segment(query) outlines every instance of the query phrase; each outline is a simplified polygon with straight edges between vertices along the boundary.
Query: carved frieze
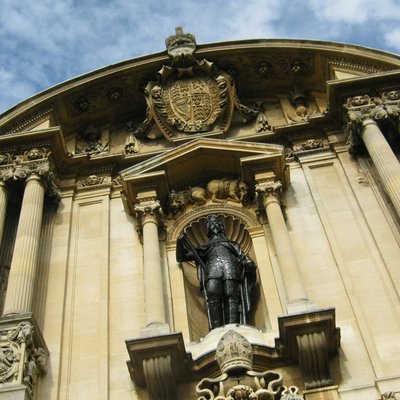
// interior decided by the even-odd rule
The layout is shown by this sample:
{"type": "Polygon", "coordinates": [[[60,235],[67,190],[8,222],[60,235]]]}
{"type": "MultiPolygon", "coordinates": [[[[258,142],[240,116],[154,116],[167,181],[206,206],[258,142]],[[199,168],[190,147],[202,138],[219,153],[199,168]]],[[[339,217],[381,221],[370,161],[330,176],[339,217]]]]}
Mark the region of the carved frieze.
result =
{"type": "Polygon", "coordinates": [[[214,179],[209,182],[205,188],[199,186],[191,187],[178,192],[172,190],[169,195],[169,208],[174,216],[175,215],[185,210],[189,205],[198,206],[202,206],[208,202],[221,203],[228,201],[244,205],[248,203],[249,197],[248,185],[240,179],[214,179]]]}
{"type": "Polygon", "coordinates": [[[326,139],[310,139],[303,141],[299,142],[295,142],[292,146],[293,152],[298,153],[303,152],[312,151],[329,148],[329,141],[326,139]]]}
{"type": "Polygon", "coordinates": [[[82,191],[90,191],[107,188],[110,188],[112,184],[112,180],[110,176],[108,176],[92,174],[88,176],[80,178],[77,182],[76,185],[77,190],[81,192],[82,191]]]}

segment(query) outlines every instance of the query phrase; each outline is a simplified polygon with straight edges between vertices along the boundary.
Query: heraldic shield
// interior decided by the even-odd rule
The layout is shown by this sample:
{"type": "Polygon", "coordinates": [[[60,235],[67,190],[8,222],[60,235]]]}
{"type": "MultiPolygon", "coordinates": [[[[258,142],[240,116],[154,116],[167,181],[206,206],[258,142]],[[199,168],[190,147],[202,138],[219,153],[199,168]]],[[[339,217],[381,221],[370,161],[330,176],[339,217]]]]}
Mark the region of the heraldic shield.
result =
{"type": "Polygon", "coordinates": [[[221,72],[216,77],[207,75],[203,70],[208,70],[209,65],[203,65],[199,64],[192,68],[190,76],[175,77],[170,75],[165,81],[157,84],[150,81],[146,89],[148,107],[150,112],[162,133],[169,139],[180,134],[192,134],[210,131],[217,129],[224,131],[229,127],[233,111],[234,98],[229,76],[221,72]]]}

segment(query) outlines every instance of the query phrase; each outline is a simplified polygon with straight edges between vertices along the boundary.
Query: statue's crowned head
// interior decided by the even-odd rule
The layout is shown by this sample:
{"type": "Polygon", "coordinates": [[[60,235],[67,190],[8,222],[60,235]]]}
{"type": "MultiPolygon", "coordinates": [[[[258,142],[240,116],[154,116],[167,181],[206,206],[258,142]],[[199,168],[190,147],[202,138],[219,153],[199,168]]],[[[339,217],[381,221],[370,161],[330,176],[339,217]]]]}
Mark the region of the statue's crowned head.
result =
{"type": "Polygon", "coordinates": [[[206,226],[207,236],[210,238],[214,236],[225,236],[225,229],[223,224],[216,215],[210,215],[207,219],[206,226]]]}

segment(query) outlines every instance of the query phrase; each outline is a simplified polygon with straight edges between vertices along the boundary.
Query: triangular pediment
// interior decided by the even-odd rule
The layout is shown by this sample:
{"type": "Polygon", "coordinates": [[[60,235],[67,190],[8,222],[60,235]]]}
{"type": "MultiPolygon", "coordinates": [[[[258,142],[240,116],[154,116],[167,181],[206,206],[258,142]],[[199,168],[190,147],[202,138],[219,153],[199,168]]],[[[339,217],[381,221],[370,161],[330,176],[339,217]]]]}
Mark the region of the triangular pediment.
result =
{"type": "Polygon", "coordinates": [[[231,141],[216,139],[207,139],[201,138],[190,142],[124,170],[120,173],[124,188],[131,200],[135,199],[138,191],[151,187],[155,190],[161,198],[165,197],[171,189],[180,190],[192,186],[203,185],[212,179],[228,178],[241,179],[247,182],[250,186],[254,186],[254,173],[264,171],[273,171],[279,180],[285,182],[285,160],[282,146],[273,144],[266,144],[241,141],[231,141]]]}

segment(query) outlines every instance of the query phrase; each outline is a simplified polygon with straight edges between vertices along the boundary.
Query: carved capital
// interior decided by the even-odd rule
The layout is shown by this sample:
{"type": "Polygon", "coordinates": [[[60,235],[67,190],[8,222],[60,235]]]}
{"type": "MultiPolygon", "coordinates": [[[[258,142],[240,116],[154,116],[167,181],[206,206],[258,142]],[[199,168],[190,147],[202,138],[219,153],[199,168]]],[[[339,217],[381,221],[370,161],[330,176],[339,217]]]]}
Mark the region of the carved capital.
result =
{"type": "Polygon", "coordinates": [[[158,225],[159,229],[165,228],[165,218],[160,201],[157,199],[157,195],[155,191],[148,191],[139,193],[136,198],[137,202],[134,207],[134,210],[139,223],[138,230],[140,236],[142,239],[143,231],[143,226],[147,223],[153,223],[158,225]]]}
{"type": "Polygon", "coordinates": [[[276,203],[280,204],[280,197],[283,187],[281,182],[275,180],[275,175],[271,172],[257,174],[255,178],[256,179],[256,183],[255,187],[256,195],[259,206],[260,211],[264,211],[267,206],[272,203],[276,203]]]}
{"type": "Polygon", "coordinates": [[[8,153],[0,155],[0,179],[5,182],[9,183],[19,181],[24,181],[33,175],[37,175],[41,180],[45,187],[47,195],[57,201],[59,201],[61,197],[60,191],[55,183],[54,166],[50,159],[51,153],[45,148],[33,148],[26,151],[22,154],[16,154],[12,155],[8,153]]]}
{"type": "Polygon", "coordinates": [[[38,328],[33,320],[29,317],[24,320],[18,317],[15,319],[10,318],[0,321],[0,386],[23,385],[33,399],[36,384],[39,378],[47,373],[47,364],[48,352],[38,328]]]}

